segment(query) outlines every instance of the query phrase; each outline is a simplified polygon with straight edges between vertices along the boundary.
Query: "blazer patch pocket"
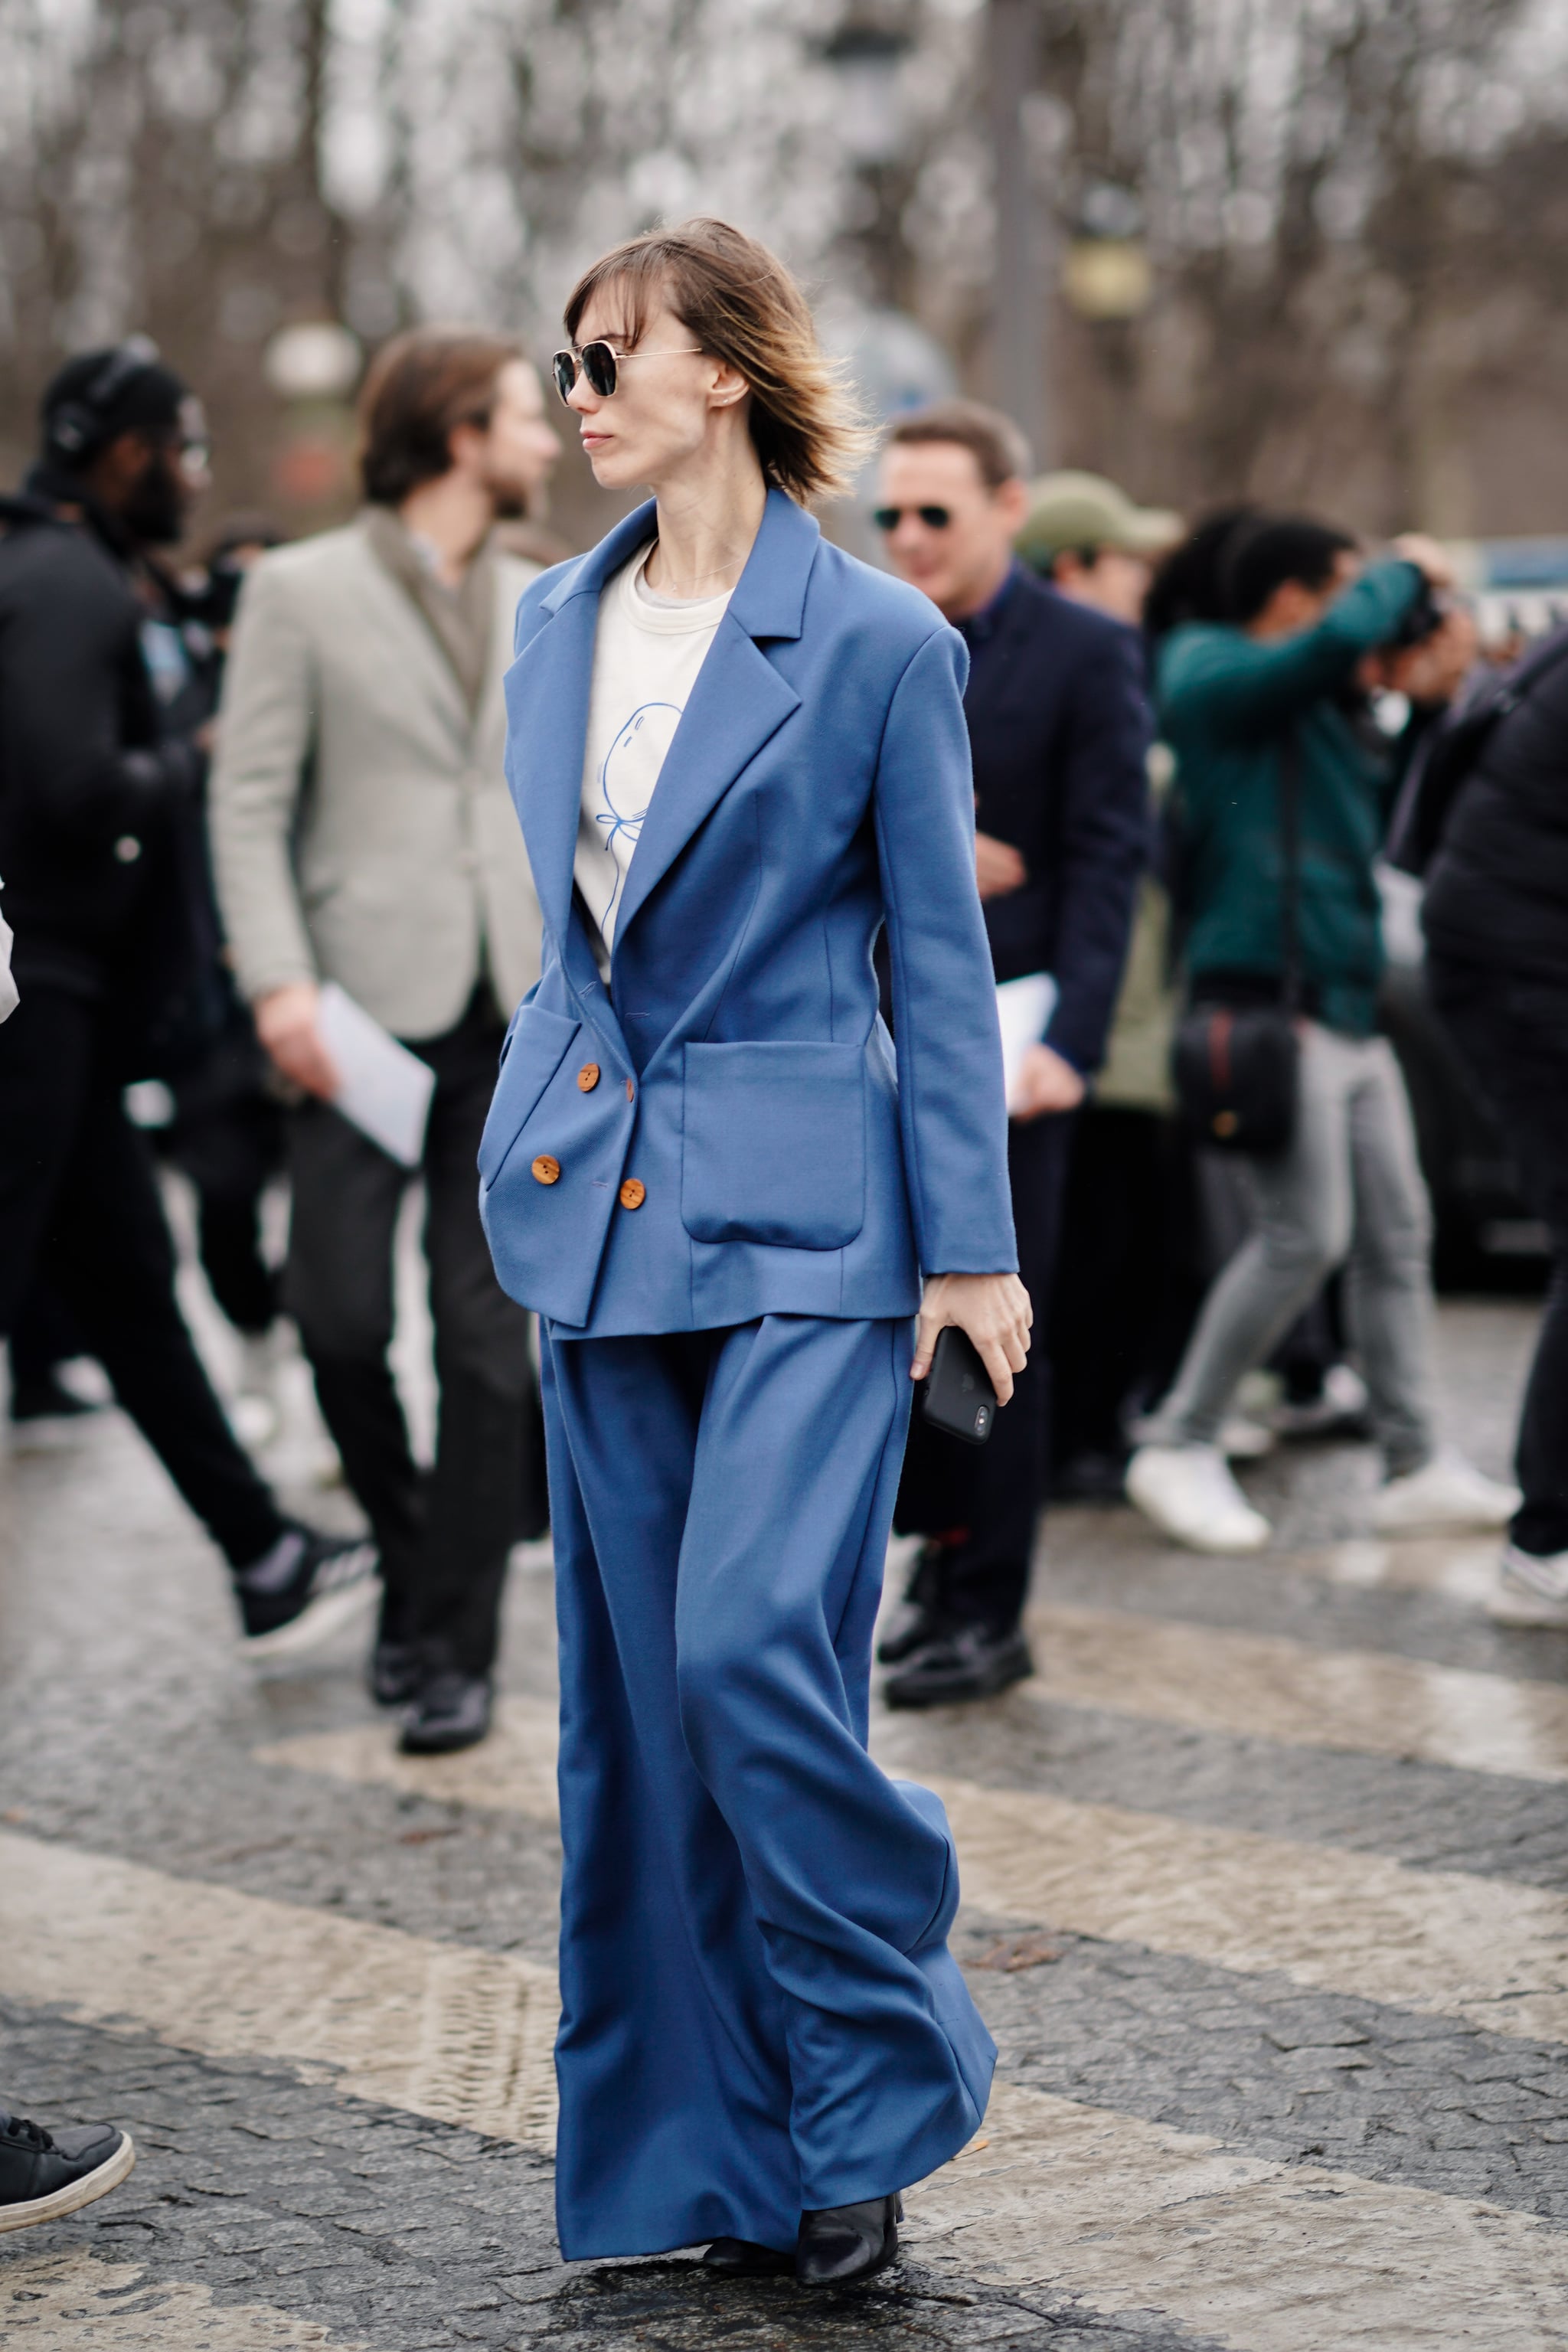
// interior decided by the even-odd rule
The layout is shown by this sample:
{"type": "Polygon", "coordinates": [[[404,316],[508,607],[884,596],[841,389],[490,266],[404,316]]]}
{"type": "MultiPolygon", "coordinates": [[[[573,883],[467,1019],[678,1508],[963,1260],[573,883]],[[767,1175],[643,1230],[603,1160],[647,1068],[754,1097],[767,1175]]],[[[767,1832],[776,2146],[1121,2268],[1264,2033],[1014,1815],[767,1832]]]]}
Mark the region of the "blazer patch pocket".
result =
{"type": "Polygon", "coordinates": [[[701,1243],[745,1242],[820,1250],[842,1248],[856,1239],[865,1221],[866,1158],[863,1051],[858,1045],[789,1041],[685,1045],[680,1212],[687,1233],[701,1243]]]}
{"type": "Polygon", "coordinates": [[[480,1141],[477,1164],[485,1187],[492,1185],[506,1158],[580,1031],[581,1024],[536,1005],[527,1005],[519,1013],[505,1046],[497,1085],[480,1141]]]}

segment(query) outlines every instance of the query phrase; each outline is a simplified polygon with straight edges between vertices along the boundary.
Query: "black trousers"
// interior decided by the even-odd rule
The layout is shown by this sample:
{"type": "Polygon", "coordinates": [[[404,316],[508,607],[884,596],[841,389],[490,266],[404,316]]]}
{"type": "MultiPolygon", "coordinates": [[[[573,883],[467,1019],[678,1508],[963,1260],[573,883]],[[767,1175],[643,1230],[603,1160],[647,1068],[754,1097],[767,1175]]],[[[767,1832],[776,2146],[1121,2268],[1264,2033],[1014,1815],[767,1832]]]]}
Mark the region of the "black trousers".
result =
{"type": "Polygon", "coordinates": [[[1054,1371],[1052,1454],[1058,1464],[1089,1454],[1119,1457],[1126,1451],[1125,1420],[1163,1394],[1175,1372],[1207,1285],[1201,1252],[1190,1152],[1173,1118],[1133,1107],[1089,1105],[1077,1118],[1061,1222],[1072,1245],[1061,1257],[1055,1286],[1048,1343],[1054,1371]]]}
{"type": "Polygon", "coordinates": [[[1528,1203],[1550,1229],[1553,1269],[1521,1412],[1515,1471],[1524,1498],[1510,1530],[1521,1549],[1542,1557],[1568,1551],[1568,988],[1429,955],[1427,982],[1434,1007],[1454,1037],[1478,1086],[1494,1108],[1528,1203]]]}
{"type": "Polygon", "coordinates": [[[233,1436],[176,1304],[174,1255],[148,1144],[124,1115],[120,1083],[102,1049],[99,1007],[63,991],[28,987],[17,1010],[0,1028],[0,1335],[11,1332],[29,1287],[41,1276],[107,1373],[118,1400],[151,1444],[182,1496],[236,1568],[254,1563],[278,1539],[285,1526],[272,1496],[233,1436]]]}
{"type": "Polygon", "coordinates": [[[1000,1632],[1017,1624],[1026,1595],[1036,1523],[1047,1487],[1052,1385],[1048,1342],[1052,1295],[1075,1114],[1060,1114],[1009,1125],[1009,1170],[1021,1277],[1031,1297],[1035,1319],[1027,1369],[1016,1381],[1013,1400],[995,1416],[992,1437],[984,1447],[968,1446],[929,1426],[916,1405],[894,1519],[900,1533],[963,1534],[943,1549],[935,1590],[924,1587],[921,1597],[954,1623],[982,1623],[1000,1632]]]}
{"type": "Polygon", "coordinates": [[[196,1191],[199,1258],[215,1298],[228,1320],[247,1337],[268,1331],[279,1309],[279,1281],[261,1251],[260,1210],[266,1185],[283,1164],[284,1113],[267,1084],[266,1064],[247,1011],[236,1004],[226,1027],[197,1066],[172,1082],[176,1117],[163,1139],[163,1149],[196,1191]]]}
{"type": "Polygon", "coordinates": [[[486,1674],[495,1660],[507,1556],[525,1522],[524,1485],[536,1453],[537,1388],[528,1348],[528,1316],[500,1290],[479,1216],[476,1152],[493,1087],[503,1027],[486,996],[478,996],[454,1031],[411,1046],[437,1073],[423,1166],[427,1204],[424,1239],[429,1271],[439,1410],[436,1464],[427,1480],[416,1465],[388,1359],[395,1321],[394,1237],[408,1173],[328,1106],[312,1102],[291,1115],[289,1150],[293,1213],[284,1293],[310,1362],[321,1411],[380,1547],[386,1593],[384,1635],[421,1644],[432,1664],[486,1674]]]}

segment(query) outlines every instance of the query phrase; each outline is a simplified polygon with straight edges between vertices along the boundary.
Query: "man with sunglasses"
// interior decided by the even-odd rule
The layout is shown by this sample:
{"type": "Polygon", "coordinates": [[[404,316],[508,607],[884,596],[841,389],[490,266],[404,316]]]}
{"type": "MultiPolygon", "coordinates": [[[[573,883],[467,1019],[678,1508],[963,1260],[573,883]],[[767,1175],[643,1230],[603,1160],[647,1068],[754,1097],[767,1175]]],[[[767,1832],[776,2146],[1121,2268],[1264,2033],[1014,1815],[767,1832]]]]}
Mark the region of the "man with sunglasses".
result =
{"type": "Polygon", "coordinates": [[[153,670],[169,657],[176,594],[156,559],[181,538],[206,471],[200,404],[142,338],[68,362],[44,394],[42,456],[17,497],[0,501],[0,848],[20,1006],[0,1032],[0,1336],[9,1333],[30,1285],[41,1276],[66,1307],[123,1405],[228,1560],[249,1654],[295,1654],[324,1637],[370,1600],[374,1549],[289,1522],[233,1436],[181,1317],[174,1291],[174,1256],[147,1147],[122,1108],[125,1080],[147,1075],[155,1034],[168,1044],[167,1013],[204,967],[197,799],[203,754],[168,724],[153,670]]]}
{"type": "MultiPolygon", "coordinates": [[[[971,665],[964,701],[975,774],[977,876],[997,982],[1048,974],[1053,1002],[1040,1038],[1026,1049],[1009,1094],[1009,1170],[1022,1278],[1031,1296],[1037,1335],[1047,1330],[1073,1116],[1102,1056],[1129,941],[1136,887],[1149,848],[1146,758],[1151,729],[1140,640],[1131,629],[1064,596],[1018,562],[1014,542],[1028,514],[1029,449],[1011,420],[975,403],[953,400],[898,420],[883,452],[875,516],[891,567],[929,596],[967,640],[971,665]]],[[[1021,1622],[1037,1513],[1047,1488],[1050,1367],[1037,1343],[984,1449],[966,1448],[914,1417],[896,1524],[927,1535],[902,1613],[880,1647],[889,1704],[917,1707],[980,1698],[1032,1671],[1021,1622]]]]}

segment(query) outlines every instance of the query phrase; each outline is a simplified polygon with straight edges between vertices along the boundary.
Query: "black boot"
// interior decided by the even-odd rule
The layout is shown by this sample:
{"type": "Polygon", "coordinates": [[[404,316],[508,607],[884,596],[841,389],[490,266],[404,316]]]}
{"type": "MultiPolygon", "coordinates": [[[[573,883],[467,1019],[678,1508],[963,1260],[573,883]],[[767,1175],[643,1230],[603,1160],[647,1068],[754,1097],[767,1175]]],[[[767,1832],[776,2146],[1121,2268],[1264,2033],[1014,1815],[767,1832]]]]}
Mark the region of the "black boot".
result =
{"type": "Polygon", "coordinates": [[[863,2283],[890,2266],[898,2252],[897,2223],[902,2219],[901,2197],[894,2195],[802,2214],[795,2265],[798,2282],[808,2286],[839,2286],[863,2283]]]}
{"type": "Polygon", "coordinates": [[[762,2276],[792,2274],[795,2268],[795,2254],[735,2237],[720,2237],[708,2247],[701,2260],[701,2266],[710,2273],[725,2277],[762,2276]]]}

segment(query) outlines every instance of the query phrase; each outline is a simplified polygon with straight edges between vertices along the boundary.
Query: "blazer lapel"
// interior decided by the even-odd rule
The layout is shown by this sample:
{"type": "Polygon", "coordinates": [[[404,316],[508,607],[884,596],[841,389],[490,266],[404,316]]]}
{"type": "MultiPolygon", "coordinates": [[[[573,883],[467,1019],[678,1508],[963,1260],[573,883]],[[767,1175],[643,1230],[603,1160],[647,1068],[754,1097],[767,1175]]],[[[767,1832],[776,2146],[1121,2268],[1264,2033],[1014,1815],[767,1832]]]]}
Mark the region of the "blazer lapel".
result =
{"type": "Polygon", "coordinates": [[[716,803],[800,701],[733,615],[727,611],[695,682],[658,777],[628,870],[614,938],[617,951],[641,906],[716,803]]]}
{"type": "Polygon", "coordinates": [[[655,509],[650,501],[616,527],[600,544],[567,570],[542,604],[542,620],[505,676],[508,782],[516,805],[544,919],[559,942],[568,935],[599,592],[608,578],[652,535],[655,509]]]}
{"type": "Polygon", "coordinates": [[[630,865],[616,929],[617,951],[640,908],[713,807],[799,703],[799,698],[761,650],[755,639],[794,639],[800,635],[805,587],[821,534],[816,522],[781,491],[772,490],[751,556],[695,683],[665,760],[630,865]]]}

